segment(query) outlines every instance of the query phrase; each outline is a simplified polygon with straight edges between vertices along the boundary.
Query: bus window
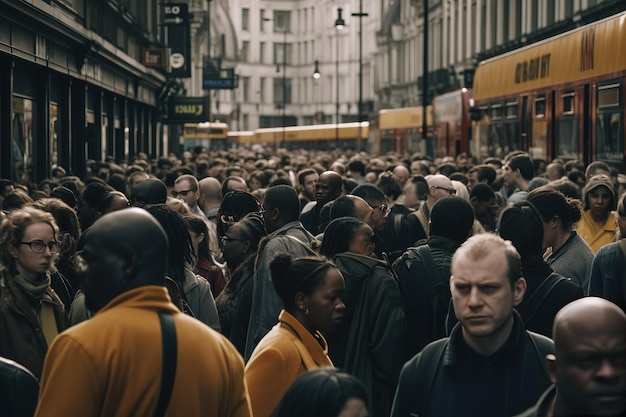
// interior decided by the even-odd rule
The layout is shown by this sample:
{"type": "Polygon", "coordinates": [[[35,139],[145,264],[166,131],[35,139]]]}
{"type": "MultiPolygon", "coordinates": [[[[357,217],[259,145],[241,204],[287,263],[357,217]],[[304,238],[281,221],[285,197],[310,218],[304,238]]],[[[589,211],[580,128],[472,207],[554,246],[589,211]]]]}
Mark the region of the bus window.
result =
{"type": "Polygon", "coordinates": [[[506,135],[506,139],[505,154],[518,149],[520,140],[519,139],[519,124],[517,120],[518,118],[518,106],[516,102],[511,102],[506,104],[506,119],[505,123],[506,135]]]}
{"type": "Polygon", "coordinates": [[[621,161],[623,157],[623,144],[622,139],[623,122],[620,107],[621,88],[619,84],[613,84],[598,87],[598,107],[596,121],[596,159],[607,160],[621,161]]]}
{"type": "Polygon", "coordinates": [[[557,124],[558,156],[567,159],[574,159],[578,157],[578,117],[567,116],[569,117],[560,117],[557,124]]]}
{"type": "Polygon", "coordinates": [[[545,99],[545,95],[541,95],[536,98],[535,103],[535,117],[539,118],[541,117],[545,117],[546,106],[545,99]]]}
{"type": "Polygon", "coordinates": [[[547,120],[537,120],[533,122],[532,129],[532,143],[533,145],[530,149],[530,156],[533,158],[542,159],[546,160],[547,156],[546,154],[547,144],[547,120]]]}

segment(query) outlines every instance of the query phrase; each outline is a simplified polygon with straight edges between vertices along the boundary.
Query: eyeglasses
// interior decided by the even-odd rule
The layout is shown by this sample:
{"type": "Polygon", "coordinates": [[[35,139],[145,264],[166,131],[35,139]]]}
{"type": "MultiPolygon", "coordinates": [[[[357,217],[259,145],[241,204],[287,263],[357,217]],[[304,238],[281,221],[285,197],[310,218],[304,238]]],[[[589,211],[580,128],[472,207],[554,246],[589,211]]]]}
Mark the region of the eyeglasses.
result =
{"type": "Polygon", "coordinates": [[[389,214],[391,210],[387,205],[384,204],[376,207],[372,207],[373,209],[378,210],[379,210],[386,215],[388,215],[389,214]]]}
{"type": "Polygon", "coordinates": [[[58,253],[60,249],[60,245],[57,241],[52,241],[46,244],[42,241],[34,241],[30,242],[19,242],[22,244],[29,245],[33,253],[44,253],[46,246],[52,254],[58,253]]]}
{"type": "Polygon", "coordinates": [[[232,238],[226,235],[220,237],[220,240],[223,246],[227,246],[225,245],[229,242],[240,241],[245,241],[245,239],[240,239],[232,238]]]}
{"type": "Polygon", "coordinates": [[[190,192],[195,192],[196,190],[189,189],[187,190],[182,191],[176,192],[178,191],[172,191],[172,193],[171,193],[174,198],[176,198],[180,195],[184,195],[185,196],[190,192]]]}
{"type": "Polygon", "coordinates": [[[432,186],[432,188],[439,189],[446,191],[450,194],[448,195],[452,195],[456,194],[456,189],[449,189],[444,187],[438,186],[432,186]]]}

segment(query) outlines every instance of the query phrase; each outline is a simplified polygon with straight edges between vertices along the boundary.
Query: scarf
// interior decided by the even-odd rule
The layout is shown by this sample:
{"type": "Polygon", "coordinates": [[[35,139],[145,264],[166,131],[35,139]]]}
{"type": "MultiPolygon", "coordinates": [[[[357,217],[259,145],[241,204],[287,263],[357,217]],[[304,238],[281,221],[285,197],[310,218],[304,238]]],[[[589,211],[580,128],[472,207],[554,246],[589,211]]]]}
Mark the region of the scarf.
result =
{"type": "Polygon", "coordinates": [[[32,281],[26,278],[20,274],[13,275],[13,279],[16,285],[30,298],[37,300],[41,300],[45,292],[46,288],[48,288],[50,284],[50,278],[48,274],[45,274],[39,277],[37,281],[32,281]]]}

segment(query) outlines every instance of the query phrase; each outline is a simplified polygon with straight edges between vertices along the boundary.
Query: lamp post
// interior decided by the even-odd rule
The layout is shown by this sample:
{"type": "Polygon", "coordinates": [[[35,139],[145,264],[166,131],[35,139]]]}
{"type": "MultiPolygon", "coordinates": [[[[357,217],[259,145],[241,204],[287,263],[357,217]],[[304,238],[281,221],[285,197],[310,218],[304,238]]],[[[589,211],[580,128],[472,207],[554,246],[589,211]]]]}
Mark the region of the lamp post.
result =
{"type": "Polygon", "coordinates": [[[339,122],[340,124],[339,115],[340,106],[339,97],[339,36],[339,32],[345,27],[345,22],[342,16],[343,9],[338,7],[337,12],[337,18],[335,22],[336,34],[336,78],[336,119],[335,117],[336,125],[336,140],[335,147],[337,148],[339,145],[339,122]]]}
{"type": "Polygon", "coordinates": [[[428,149],[427,136],[427,130],[428,126],[427,122],[428,88],[428,29],[429,9],[428,0],[423,0],[424,10],[424,19],[423,50],[423,66],[422,89],[422,105],[423,109],[422,126],[422,138],[425,142],[427,150],[428,149]]]}
{"type": "Polygon", "coordinates": [[[282,86],[283,84],[282,93],[282,143],[285,143],[286,127],[286,106],[287,94],[286,90],[287,82],[286,75],[287,55],[287,42],[286,44],[287,36],[287,32],[288,28],[285,23],[285,25],[283,28],[283,63],[282,86]]]}
{"type": "Polygon", "coordinates": [[[362,8],[363,6],[363,0],[359,0],[359,13],[352,13],[351,16],[359,18],[359,69],[358,73],[359,79],[359,87],[358,110],[358,121],[359,125],[358,129],[357,152],[361,152],[361,125],[362,117],[363,95],[363,76],[362,71],[363,49],[362,50],[363,42],[363,27],[362,23],[363,17],[367,17],[369,15],[363,12],[362,8]]]}

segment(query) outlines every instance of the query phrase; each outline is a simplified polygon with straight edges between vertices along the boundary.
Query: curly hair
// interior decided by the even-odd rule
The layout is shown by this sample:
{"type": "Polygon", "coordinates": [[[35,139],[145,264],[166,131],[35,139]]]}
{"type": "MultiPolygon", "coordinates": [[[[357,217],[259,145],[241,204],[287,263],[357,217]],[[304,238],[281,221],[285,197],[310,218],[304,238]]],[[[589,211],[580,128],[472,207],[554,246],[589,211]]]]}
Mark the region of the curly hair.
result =
{"type": "Polygon", "coordinates": [[[22,209],[10,212],[0,225],[0,272],[9,272],[14,273],[15,265],[15,258],[9,254],[9,248],[17,249],[18,244],[23,240],[25,231],[28,226],[39,223],[46,223],[52,228],[55,239],[58,239],[59,230],[53,216],[49,213],[30,206],[25,206],[22,209]]]}

